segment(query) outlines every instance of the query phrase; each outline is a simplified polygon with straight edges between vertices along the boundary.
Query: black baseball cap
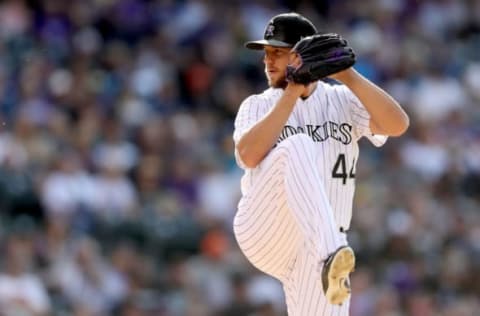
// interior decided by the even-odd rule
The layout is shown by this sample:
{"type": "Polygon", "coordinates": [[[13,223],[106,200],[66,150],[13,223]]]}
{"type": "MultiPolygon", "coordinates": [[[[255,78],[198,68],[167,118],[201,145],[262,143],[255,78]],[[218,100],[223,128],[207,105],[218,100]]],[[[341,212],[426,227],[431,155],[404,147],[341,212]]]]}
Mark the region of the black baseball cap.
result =
{"type": "Polygon", "coordinates": [[[313,23],[303,16],[297,13],[283,13],[275,16],[270,20],[265,29],[264,35],[264,39],[245,43],[245,47],[254,50],[261,50],[266,45],[281,47],[292,47],[303,37],[313,35],[317,33],[317,31],[313,23]]]}

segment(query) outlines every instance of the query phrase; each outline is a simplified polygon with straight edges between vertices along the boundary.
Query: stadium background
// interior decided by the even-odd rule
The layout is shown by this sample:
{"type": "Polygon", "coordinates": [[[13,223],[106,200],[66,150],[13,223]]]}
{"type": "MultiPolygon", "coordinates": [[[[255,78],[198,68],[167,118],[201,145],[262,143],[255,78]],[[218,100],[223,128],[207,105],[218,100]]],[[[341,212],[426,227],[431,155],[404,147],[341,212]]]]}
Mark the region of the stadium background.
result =
{"type": "Polygon", "coordinates": [[[411,127],[405,136],[391,140],[379,151],[364,141],[357,172],[357,187],[350,241],[358,256],[358,266],[353,277],[352,316],[474,316],[480,308],[480,2],[448,0],[431,1],[409,0],[318,1],[106,0],[1,1],[0,7],[0,315],[28,315],[215,316],[286,315],[280,284],[255,270],[245,261],[232,236],[232,219],[239,196],[240,171],[234,164],[231,134],[236,111],[243,98],[266,88],[260,54],[243,49],[242,42],[260,37],[269,18],[277,13],[294,10],[309,17],[321,30],[338,32],[348,39],[359,57],[355,68],[395,96],[411,116],[411,127]]]}

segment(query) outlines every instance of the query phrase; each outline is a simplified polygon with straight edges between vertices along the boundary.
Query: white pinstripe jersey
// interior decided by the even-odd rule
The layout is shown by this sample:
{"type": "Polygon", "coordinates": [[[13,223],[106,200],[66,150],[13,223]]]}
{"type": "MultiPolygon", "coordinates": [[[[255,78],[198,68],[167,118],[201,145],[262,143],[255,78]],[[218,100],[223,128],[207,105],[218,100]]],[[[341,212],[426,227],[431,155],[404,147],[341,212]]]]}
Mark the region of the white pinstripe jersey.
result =
{"type": "MultiPolygon", "coordinates": [[[[325,191],[333,209],[337,225],[345,229],[349,228],[350,224],[355,183],[355,170],[359,155],[358,140],[365,135],[375,146],[382,146],[388,137],[377,135],[372,135],[369,126],[370,115],[355,95],[344,85],[338,84],[334,85],[319,81],[316,89],[307,99],[303,100],[299,98],[277,142],[297,133],[304,133],[309,135],[318,146],[319,151],[318,160],[318,167],[324,181],[325,191]]],[[[239,139],[276,104],[284,90],[277,88],[270,88],[259,94],[253,95],[244,100],[240,107],[235,120],[235,130],[233,136],[235,143],[238,143],[239,139]]],[[[241,185],[242,193],[246,195],[254,180],[258,168],[249,169],[243,164],[236,150],[235,155],[239,166],[245,170],[241,185]]]]}

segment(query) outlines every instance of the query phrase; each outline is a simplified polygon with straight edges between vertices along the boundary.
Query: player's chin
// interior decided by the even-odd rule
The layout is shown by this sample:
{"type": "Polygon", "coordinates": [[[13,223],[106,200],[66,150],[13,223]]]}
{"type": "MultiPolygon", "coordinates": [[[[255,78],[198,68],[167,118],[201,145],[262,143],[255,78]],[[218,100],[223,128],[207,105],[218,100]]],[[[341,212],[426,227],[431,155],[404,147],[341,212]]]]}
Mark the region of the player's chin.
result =
{"type": "Polygon", "coordinates": [[[267,77],[269,86],[273,88],[280,88],[284,89],[287,85],[287,82],[285,77],[284,76],[282,77],[275,78],[268,76],[267,77]]]}

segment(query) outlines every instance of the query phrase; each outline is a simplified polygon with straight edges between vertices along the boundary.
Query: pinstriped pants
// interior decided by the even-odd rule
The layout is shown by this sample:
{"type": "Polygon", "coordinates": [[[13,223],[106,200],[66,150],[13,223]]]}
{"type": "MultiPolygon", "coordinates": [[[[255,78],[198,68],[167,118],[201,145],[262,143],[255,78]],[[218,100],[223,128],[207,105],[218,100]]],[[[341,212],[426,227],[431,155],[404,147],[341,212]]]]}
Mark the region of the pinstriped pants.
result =
{"type": "Polygon", "coordinates": [[[234,233],[240,248],[252,264],[262,271],[280,280],[284,288],[289,316],[348,316],[348,301],[341,306],[332,305],[327,302],[323,292],[321,281],[322,262],[339,247],[346,244],[346,237],[338,230],[317,166],[319,157],[313,141],[306,134],[297,134],[286,139],[277,145],[259,165],[253,180],[253,185],[239,203],[237,213],[234,219],[234,233]]]}

